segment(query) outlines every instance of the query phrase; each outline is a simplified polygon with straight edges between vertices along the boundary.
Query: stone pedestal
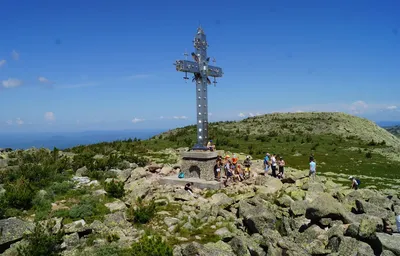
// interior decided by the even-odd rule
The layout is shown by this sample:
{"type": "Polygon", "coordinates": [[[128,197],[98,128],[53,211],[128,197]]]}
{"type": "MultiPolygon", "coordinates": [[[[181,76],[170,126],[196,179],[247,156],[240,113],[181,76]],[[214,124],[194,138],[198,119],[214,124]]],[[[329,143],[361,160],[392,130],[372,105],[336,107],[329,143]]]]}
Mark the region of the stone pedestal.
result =
{"type": "Polygon", "coordinates": [[[209,181],[213,181],[215,177],[214,172],[214,167],[216,163],[217,156],[217,152],[203,151],[191,151],[187,152],[182,152],[182,160],[181,169],[184,173],[186,178],[197,178],[209,181]]]}

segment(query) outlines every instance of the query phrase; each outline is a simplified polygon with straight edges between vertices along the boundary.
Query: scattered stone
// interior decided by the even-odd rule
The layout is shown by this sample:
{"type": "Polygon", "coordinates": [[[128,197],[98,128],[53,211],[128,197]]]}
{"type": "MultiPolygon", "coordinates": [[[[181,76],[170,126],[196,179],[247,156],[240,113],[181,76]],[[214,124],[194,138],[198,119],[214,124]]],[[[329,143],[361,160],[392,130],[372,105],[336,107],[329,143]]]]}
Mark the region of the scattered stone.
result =
{"type": "Polygon", "coordinates": [[[116,200],[116,201],[109,203],[105,204],[105,205],[111,212],[120,211],[126,210],[127,208],[124,202],[120,201],[121,200],[116,200]]]}

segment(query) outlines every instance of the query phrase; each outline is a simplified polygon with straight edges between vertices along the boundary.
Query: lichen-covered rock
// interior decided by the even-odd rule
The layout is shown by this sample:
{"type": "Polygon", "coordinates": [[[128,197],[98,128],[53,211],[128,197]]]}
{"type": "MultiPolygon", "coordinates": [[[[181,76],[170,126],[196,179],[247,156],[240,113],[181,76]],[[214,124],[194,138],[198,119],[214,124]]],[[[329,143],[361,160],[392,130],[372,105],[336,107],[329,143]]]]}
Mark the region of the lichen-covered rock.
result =
{"type": "Polygon", "coordinates": [[[388,198],[383,196],[378,196],[376,195],[372,197],[368,200],[368,202],[377,206],[381,208],[383,208],[387,210],[392,210],[393,206],[393,202],[389,199],[388,198]]]}
{"type": "Polygon", "coordinates": [[[248,229],[250,233],[258,233],[263,234],[268,233],[268,230],[275,228],[276,221],[276,217],[272,211],[265,206],[266,204],[262,199],[256,198],[252,198],[239,202],[239,217],[243,218],[245,225],[248,229]]]}
{"type": "Polygon", "coordinates": [[[234,200],[226,195],[227,194],[222,193],[218,193],[213,195],[212,196],[210,199],[210,203],[218,206],[223,209],[228,207],[234,203],[234,200]]]}
{"type": "Polygon", "coordinates": [[[374,216],[365,215],[361,221],[359,227],[358,234],[360,238],[365,239],[370,239],[374,237],[375,236],[375,232],[379,232],[383,231],[383,223],[382,219],[379,218],[374,216]]]}
{"type": "Polygon", "coordinates": [[[283,195],[279,198],[278,198],[277,202],[280,206],[285,207],[290,207],[291,203],[295,201],[289,196],[284,194],[285,195],[283,195]]]}
{"type": "Polygon", "coordinates": [[[390,235],[385,233],[376,233],[376,235],[379,241],[382,245],[382,247],[384,250],[388,250],[394,253],[395,255],[399,256],[400,254],[400,234],[394,234],[390,235]]]}
{"type": "Polygon", "coordinates": [[[307,208],[309,203],[308,202],[303,200],[304,201],[295,201],[291,203],[290,207],[290,211],[293,216],[298,216],[305,215],[307,208]]]}
{"type": "Polygon", "coordinates": [[[28,233],[32,231],[34,228],[34,224],[32,223],[26,222],[15,217],[10,217],[12,218],[4,219],[0,220],[0,246],[4,244],[16,242],[22,239],[23,235],[28,232],[28,233]]]}
{"type": "Polygon", "coordinates": [[[116,200],[116,201],[110,203],[106,203],[105,205],[111,212],[120,211],[126,210],[127,208],[125,204],[125,203],[120,200],[116,200]]]}
{"type": "Polygon", "coordinates": [[[307,208],[306,213],[306,217],[312,220],[318,220],[322,218],[330,218],[334,220],[341,220],[345,223],[350,223],[350,221],[343,206],[330,195],[325,193],[321,193],[307,208]]]}
{"type": "Polygon", "coordinates": [[[298,189],[297,190],[291,191],[290,196],[290,197],[294,199],[292,200],[299,201],[300,201],[304,199],[306,195],[305,191],[298,189]]]}

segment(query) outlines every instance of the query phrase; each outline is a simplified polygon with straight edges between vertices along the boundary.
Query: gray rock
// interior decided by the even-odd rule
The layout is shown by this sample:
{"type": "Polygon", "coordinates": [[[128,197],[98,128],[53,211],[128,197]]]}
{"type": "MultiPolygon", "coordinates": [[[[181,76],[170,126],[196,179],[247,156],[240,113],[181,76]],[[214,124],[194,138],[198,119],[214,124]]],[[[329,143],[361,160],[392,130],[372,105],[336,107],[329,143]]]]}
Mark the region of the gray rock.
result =
{"type": "Polygon", "coordinates": [[[72,233],[86,231],[84,230],[90,229],[86,224],[86,222],[82,219],[71,223],[64,225],[64,229],[66,234],[72,233]]]}
{"type": "Polygon", "coordinates": [[[219,206],[219,207],[224,209],[228,207],[234,203],[234,200],[226,195],[227,194],[222,193],[218,193],[211,196],[210,203],[215,205],[219,206]]]}
{"type": "Polygon", "coordinates": [[[138,180],[147,176],[149,174],[146,171],[146,169],[142,167],[138,167],[131,171],[130,180],[131,182],[137,180],[138,180]]]}
{"type": "Polygon", "coordinates": [[[365,239],[371,239],[375,236],[375,232],[379,232],[383,231],[383,223],[382,219],[379,218],[374,216],[365,215],[363,219],[361,221],[359,227],[358,234],[360,238],[365,239]]]}
{"type": "Polygon", "coordinates": [[[110,203],[106,203],[105,205],[111,212],[120,211],[126,210],[127,208],[124,202],[120,201],[121,200],[117,200],[115,201],[110,203]]]}
{"type": "Polygon", "coordinates": [[[215,231],[214,234],[218,236],[223,240],[225,241],[225,239],[229,239],[230,240],[233,236],[233,234],[229,231],[227,227],[222,227],[224,228],[221,228],[215,231]]]}
{"type": "Polygon", "coordinates": [[[306,213],[306,217],[312,220],[318,221],[322,218],[330,218],[334,220],[341,220],[345,223],[350,223],[352,222],[349,218],[344,207],[330,195],[325,193],[321,193],[307,208],[306,213]]]}
{"type": "Polygon", "coordinates": [[[124,188],[127,192],[127,198],[132,199],[130,200],[136,201],[138,197],[139,198],[144,198],[149,192],[153,185],[151,180],[149,180],[145,178],[141,178],[130,183],[126,183],[124,188]]]}
{"type": "Polygon", "coordinates": [[[294,216],[298,216],[305,215],[306,213],[307,208],[309,203],[307,201],[303,200],[304,201],[295,201],[291,203],[290,208],[290,213],[294,216]]]}
{"type": "Polygon", "coordinates": [[[277,201],[280,206],[286,207],[290,207],[291,203],[295,201],[289,196],[287,195],[282,195],[277,201]]]}
{"type": "Polygon", "coordinates": [[[179,223],[179,219],[171,217],[165,217],[164,219],[164,223],[169,227],[179,223]]]}
{"type": "Polygon", "coordinates": [[[384,209],[389,210],[391,211],[393,207],[393,202],[389,199],[386,197],[382,196],[378,196],[374,195],[376,196],[370,198],[368,201],[368,202],[377,206],[384,209]]]}
{"type": "Polygon", "coordinates": [[[71,233],[73,234],[65,235],[63,239],[63,243],[61,245],[61,249],[68,250],[70,250],[78,246],[79,244],[79,237],[78,233],[71,233]]]}
{"type": "Polygon", "coordinates": [[[385,233],[376,233],[376,235],[382,245],[382,247],[384,250],[388,250],[392,252],[396,255],[400,255],[400,234],[394,234],[390,235],[385,233]]]}
{"type": "Polygon", "coordinates": [[[358,213],[366,213],[366,214],[378,217],[388,221],[389,220],[393,218],[394,218],[394,213],[390,211],[371,203],[367,202],[363,200],[356,200],[355,202],[358,213]]]}
{"type": "Polygon", "coordinates": [[[263,235],[269,232],[268,230],[275,229],[276,219],[275,215],[270,209],[265,206],[266,202],[256,198],[248,199],[239,202],[239,217],[243,218],[244,224],[248,229],[250,233],[259,233],[263,235]]]}
{"type": "Polygon", "coordinates": [[[85,166],[83,167],[82,167],[78,169],[77,170],[75,174],[77,177],[81,177],[87,175],[88,171],[87,167],[85,166]]]}
{"type": "Polygon", "coordinates": [[[7,243],[13,243],[18,241],[23,238],[23,235],[27,232],[31,232],[34,228],[34,224],[32,223],[26,222],[16,218],[17,217],[10,217],[12,218],[4,219],[0,220],[0,246],[7,243]]]}

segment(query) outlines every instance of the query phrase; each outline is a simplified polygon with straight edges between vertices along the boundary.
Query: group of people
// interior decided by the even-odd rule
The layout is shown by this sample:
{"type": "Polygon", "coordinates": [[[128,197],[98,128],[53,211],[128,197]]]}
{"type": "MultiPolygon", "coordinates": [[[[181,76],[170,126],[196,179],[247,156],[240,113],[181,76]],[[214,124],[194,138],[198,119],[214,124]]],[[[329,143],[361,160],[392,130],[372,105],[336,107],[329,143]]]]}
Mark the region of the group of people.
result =
{"type": "Polygon", "coordinates": [[[271,176],[277,178],[282,179],[284,175],[284,172],[285,162],[282,156],[277,156],[276,154],[272,154],[266,153],[266,155],[264,158],[264,163],[263,161],[264,167],[265,175],[268,175],[270,173],[271,176]],[[270,171],[271,169],[271,173],[270,171]]]}
{"type": "MultiPolygon", "coordinates": [[[[232,157],[227,155],[223,158],[222,156],[218,156],[214,168],[215,180],[220,181],[223,175],[224,179],[225,186],[229,181],[238,182],[248,179],[251,175],[251,166],[252,164],[250,156],[246,156],[245,160],[240,164],[237,156],[235,153],[232,157]]],[[[267,153],[264,159],[264,167],[265,175],[270,175],[274,177],[282,179],[284,175],[285,162],[282,157],[278,157],[274,154],[267,153]]]]}
{"type": "Polygon", "coordinates": [[[214,170],[215,180],[221,181],[223,171],[224,175],[224,184],[226,185],[228,181],[233,181],[235,182],[242,181],[250,177],[250,171],[252,163],[248,155],[241,165],[239,164],[239,160],[235,153],[232,158],[227,154],[223,159],[222,156],[218,156],[216,162],[214,166],[214,170]]]}

